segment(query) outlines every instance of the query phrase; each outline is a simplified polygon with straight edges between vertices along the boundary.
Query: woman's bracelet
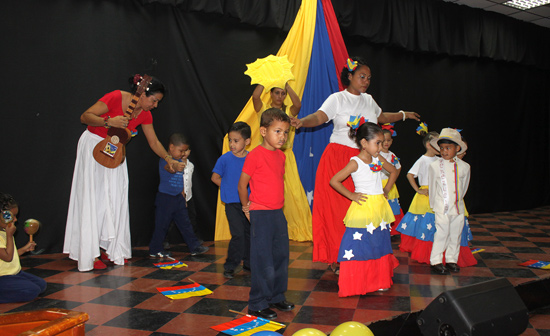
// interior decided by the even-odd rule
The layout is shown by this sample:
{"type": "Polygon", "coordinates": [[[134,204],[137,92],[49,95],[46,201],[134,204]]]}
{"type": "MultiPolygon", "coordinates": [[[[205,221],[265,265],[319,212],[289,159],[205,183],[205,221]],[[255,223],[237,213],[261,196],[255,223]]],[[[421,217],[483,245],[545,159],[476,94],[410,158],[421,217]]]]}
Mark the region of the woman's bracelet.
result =
{"type": "Polygon", "coordinates": [[[403,118],[402,121],[405,121],[406,117],[406,113],[402,110],[401,110],[398,112],[403,114],[403,118]]]}
{"type": "Polygon", "coordinates": [[[168,159],[172,159],[172,156],[168,154],[164,157],[164,160],[168,162],[168,159]]]}

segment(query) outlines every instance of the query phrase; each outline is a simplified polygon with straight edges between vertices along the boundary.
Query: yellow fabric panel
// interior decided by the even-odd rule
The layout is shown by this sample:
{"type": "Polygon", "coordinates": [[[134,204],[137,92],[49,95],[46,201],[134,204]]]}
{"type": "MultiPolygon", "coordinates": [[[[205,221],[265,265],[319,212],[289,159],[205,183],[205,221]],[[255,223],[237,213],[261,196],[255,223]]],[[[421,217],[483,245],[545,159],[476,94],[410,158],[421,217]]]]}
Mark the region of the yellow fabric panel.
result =
{"type": "Polygon", "coordinates": [[[346,227],[350,228],[365,228],[368,224],[372,223],[374,228],[376,228],[380,226],[382,222],[388,224],[388,230],[389,228],[389,224],[396,220],[395,219],[392,210],[387,200],[382,193],[378,195],[367,195],[368,199],[360,204],[356,202],[352,202],[343,221],[346,227]]]}
{"type": "MultiPolygon", "coordinates": [[[[288,55],[288,61],[294,64],[292,71],[295,77],[295,81],[289,83],[300,99],[303,95],[309,64],[313,42],[316,16],[317,0],[303,0],[293,25],[276,56],[288,55]]],[[[285,203],[284,210],[286,218],[296,218],[299,228],[292,227],[293,235],[290,235],[291,228],[289,224],[289,239],[301,241],[311,240],[311,215],[307,198],[305,208],[299,190],[305,196],[301,182],[298,175],[294,156],[287,154],[287,164],[293,164],[293,168],[285,166],[285,176],[285,190],[285,203]],[[296,195],[296,203],[290,199],[286,199],[287,195],[287,185],[290,195],[296,195]],[[293,158],[289,160],[290,155],[293,158]]],[[[262,141],[259,131],[259,120],[253,106],[251,97],[235,121],[243,121],[249,124],[252,130],[251,144],[247,150],[251,150],[262,141]]],[[[215,240],[229,240],[231,237],[225,213],[225,207],[218,194],[218,202],[216,216],[215,240]]],[[[266,107],[269,103],[270,98],[269,91],[263,93],[261,99],[266,107]]],[[[230,151],[226,135],[223,142],[223,153],[230,151]]],[[[284,103],[288,106],[292,104],[288,96],[284,103]]],[[[260,55],[264,57],[268,55],[260,55]]]]}
{"type": "MultiPolygon", "coordinates": [[[[399,194],[395,183],[394,183],[388,194],[388,200],[397,199],[399,199],[399,194]]],[[[388,179],[383,179],[382,182],[383,187],[385,187],[387,185],[388,179]]]]}
{"type": "MultiPolygon", "coordinates": [[[[413,214],[418,214],[433,213],[433,212],[430,207],[429,202],[429,197],[418,193],[416,193],[411,203],[409,208],[409,212],[413,214]]],[[[428,186],[421,186],[420,189],[428,189],[428,186]]]]}

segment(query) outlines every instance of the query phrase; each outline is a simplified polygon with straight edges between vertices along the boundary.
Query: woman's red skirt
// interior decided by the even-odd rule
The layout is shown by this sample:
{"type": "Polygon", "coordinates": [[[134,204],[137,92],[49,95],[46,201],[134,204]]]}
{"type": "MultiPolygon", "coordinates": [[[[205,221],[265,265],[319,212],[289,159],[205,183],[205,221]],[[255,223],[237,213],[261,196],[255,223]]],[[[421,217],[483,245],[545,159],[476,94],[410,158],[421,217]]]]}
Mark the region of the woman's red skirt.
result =
{"type": "MultiPolygon", "coordinates": [[[[332,177],[346,166],[351,158],[359,154],[359,150],[355,148],[329,142],[321,158],[317,169],[315,185],[312,218],[313,254],[313,261],[317,262],[332,263],[337,262],[337,259],[340,243],[345,230],[345,226],[343,220],[350,205],[351,201],[339,193],[330,186],[329,182],[332,177]]],[[[354,191],[355,189],[351,176],[343,181],[343,185],[350,191],[354,191]]]]}

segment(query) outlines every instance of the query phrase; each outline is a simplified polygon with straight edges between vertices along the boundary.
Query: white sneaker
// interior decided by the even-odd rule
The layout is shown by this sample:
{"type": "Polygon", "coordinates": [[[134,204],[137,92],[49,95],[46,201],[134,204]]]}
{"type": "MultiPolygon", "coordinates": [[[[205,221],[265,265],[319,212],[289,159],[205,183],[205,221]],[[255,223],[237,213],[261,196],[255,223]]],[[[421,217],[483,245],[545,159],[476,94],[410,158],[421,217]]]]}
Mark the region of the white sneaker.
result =
{"type": "Polygon", "coordinates": [[[176,259],[174,258],[173,258],[170,252],[161,251],[163,252],[159,252],[156,254],[150,254],[150,258],[160,259],[164,259],[172,261],[176,259]]]}

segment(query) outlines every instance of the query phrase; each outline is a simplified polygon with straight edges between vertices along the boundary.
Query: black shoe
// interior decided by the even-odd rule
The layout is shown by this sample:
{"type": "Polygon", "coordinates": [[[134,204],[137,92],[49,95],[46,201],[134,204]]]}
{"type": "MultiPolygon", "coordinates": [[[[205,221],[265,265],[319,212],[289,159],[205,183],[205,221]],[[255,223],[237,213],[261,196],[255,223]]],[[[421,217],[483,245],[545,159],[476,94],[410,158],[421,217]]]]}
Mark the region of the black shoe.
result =
{"type": "Polygon", "coordinates": [[[294,304],[285,300],[277,303],[274,303],[270,304],[271,309],[272,308],[275,308],[281,311],[289,311],[295,308],[294,304]]]}
{"type": "Polygon", "coordinates": [[[234,270],[225,270],[223,274],[225,278],[231,279],[234,278],[234,274],[235,274],[234,270]]]}
{"type": "Polygon", "coordinates": [[[431,272],[435,274],[443,274],[441,275],[449,274],[448,270],[444,265],[440,263],[441,264],[432,265],[431,268],[431,272]]]}
{"type": "Polygon", "coordinates": [[[191,251],[191,255],[194,256],[202,254],[208,251],[210,249],[206,246],[200,245],[192,252],[191,251]]]}
{"type": "Polygon", "coordinates": [[[265,308],[265,309],[258,311],[256,311],[248,310],[248,314],[267,319],[273,319],[277,318],[277,313],[274,311],[268,308],[265,308]]]}
{"type": "Polygon", "coordinates": [[[452,272],[456,273],[460,271],[460,267],[455,263],[447,263],[446,266],[446,268],[452,272]]]}

